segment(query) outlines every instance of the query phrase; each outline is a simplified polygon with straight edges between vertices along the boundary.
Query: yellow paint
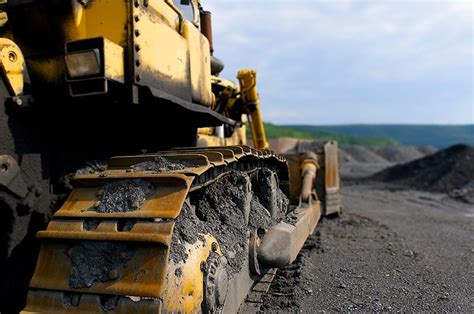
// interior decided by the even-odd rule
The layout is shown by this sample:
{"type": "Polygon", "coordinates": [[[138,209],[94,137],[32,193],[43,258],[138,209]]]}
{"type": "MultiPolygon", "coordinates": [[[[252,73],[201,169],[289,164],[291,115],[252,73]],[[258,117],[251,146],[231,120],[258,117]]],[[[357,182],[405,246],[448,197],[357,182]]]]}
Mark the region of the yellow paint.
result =
{"type": "Polygon", "coordinates": [[[66,32],[66,36],[69,41],[97,37],[104,37],[113,42],[120,45],[125,46],[126,42],[127,30],[126,26],[128,21],[127,16],[128,8],[127,1],[112,0],[104,0],[102,1],[90,1],[90,4],[85,8],[76,1],[72,1],[71,15],[64,20],[64,27],[66,32]]]}
{"type": "MultiPolygon", "coordinates": [[[[189,70],[188,45],[186,39],[181,36],[175,29],[175,28],[160,20],[156,20],[156,16],[142,14],[139,22],[135,23],[134,29],[140,31],[140,36],[135,39],[135,44],[140,46],[140,50],[136,53],[136,57],[141,63],[140,67],[136,67],[136,72],[142,76],[153,75],[157,79],[172,82],[184,88],[190,88],[189,70]]],[[[166,6],[164,9],[169,10],[166,6]]],[[[152,87],[158,88],[157,85],[152,87]]]]}
{"type": "Polygon", "coordinates": [[[241,96],[241,100],[248,113],[250,116],[250,127],[252,138],[254,145],[257,149],[268,149],[269,145],[267,141],[262,118],[261,116],[259,100],[258,93],[256,87],[256,71],[252,70],[240,70],[237,77],[240,84],[241,96]]]}
{"type": "Polygon", "coordinates": [[[191,22],[186,21],[184,22],[183,35],[187,41],[189,49],[190,67],[190,75],[193,101],[210,106],[212,103],[211,80],[210,49],[209,42],[191,22]]]}
{"type": "Polygon", "coordinates": [[[112,80],[119,82],[124,83],[125,79],[124,62],[124,51],[123,47],[112,42],[107,39],[104,39],[104,54],[105,66],[104,64],[105,72],[105,77],[112,80]]]}
{"type": "Polygon", "coordinates": [[[9,90],[11,96],[18,96],[23,93],[24,81],[25,60],[23,56],[22,52],[18,46],[12,41],[8,39],[4,38],[0,38],[0,67],[6,79],[6,83],[9,90]]]}
{"type": "MultiPolygon", "coordinates": [[[[186,244],[185,246],[189,256],[186,261],[175,264],[171,261],[169,262],[165,289],[162,295],[164,312],[199,313],[201,309],[201,305],[204,296],[203,287],[203,274],[200,267],[201,263],[206,261],[212,251],[212,243],[218,241],[212,236],[208,234],[204,236],[204,241],[198,240],[194,245],[186,244]],[[181,276],[176,276],[176,269],[181,269],[181,276]]],[[[217,253],[222,256],[222,252],[218,248],[217,253]]]]}

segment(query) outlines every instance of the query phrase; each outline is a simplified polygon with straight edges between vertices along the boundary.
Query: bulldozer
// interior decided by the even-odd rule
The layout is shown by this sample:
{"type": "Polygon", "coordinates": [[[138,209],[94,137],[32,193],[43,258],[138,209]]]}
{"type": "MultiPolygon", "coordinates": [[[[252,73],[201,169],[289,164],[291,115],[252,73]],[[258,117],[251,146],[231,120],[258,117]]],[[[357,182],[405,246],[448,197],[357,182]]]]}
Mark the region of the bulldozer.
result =
{"type": "Polygon", "coordinates": [[[168,313],[237,313],[250,292],[270,271],[292,263],[308,237],[312,234],[321,216],[340,213],[337,142],[326,142],[319,153],[279,155],[269,149],[261,113],[256,70],[240,70],[236,82],[220,77],[225,64],[214,55],[211,13],[197,0],[1,0],[0,5],[0,278],[0,312],[99,313],[168,313]],[[246,127],[253,143],[247,143],[246,127]]]}

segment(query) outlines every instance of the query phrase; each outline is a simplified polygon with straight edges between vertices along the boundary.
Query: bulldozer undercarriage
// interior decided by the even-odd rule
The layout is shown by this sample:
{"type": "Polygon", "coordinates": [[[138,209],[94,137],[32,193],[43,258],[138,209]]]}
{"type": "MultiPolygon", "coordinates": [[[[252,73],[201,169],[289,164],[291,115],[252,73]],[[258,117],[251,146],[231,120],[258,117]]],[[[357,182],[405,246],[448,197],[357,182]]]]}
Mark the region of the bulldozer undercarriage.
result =
{"type": "Polygon", "coordinates": [[[237,312],[256,282],[262,279],[268,285],[275,268],[291,263],[296,257],[306,239],[313,231],[320,217],[320,204],[314,191],[308,199],[297,204],[290,204],[288,168],[285,158],[266,150],[258,150],[244,146],[181,149],[146,155],[118,157],[110,159],[106,170],[90,169],[78,171],[73,181],[74,189],[63,205],[54,215],[46,230],[38,233],[42,245],[35,273],[30,284],[26,312],[118,312],[237,312]]]}

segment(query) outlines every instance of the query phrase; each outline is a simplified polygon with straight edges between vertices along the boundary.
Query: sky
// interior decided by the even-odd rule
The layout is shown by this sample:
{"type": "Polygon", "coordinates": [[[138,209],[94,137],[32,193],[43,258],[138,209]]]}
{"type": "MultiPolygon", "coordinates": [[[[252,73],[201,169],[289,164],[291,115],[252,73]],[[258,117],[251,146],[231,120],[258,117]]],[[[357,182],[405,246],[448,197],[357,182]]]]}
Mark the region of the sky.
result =
{"type": "Polygon", "coordinates": [[[242,68],[252,68],[258,71],[258,84],[264,120],[279,124],[346,124],[350,123],[433,124],[474,124],[474,1],[358,0],[204,0],[204,8],[213,12],[213,23],[215,56],[223,60],[227,66],[221,76],[235,81],[237,71],[242,68]]]}

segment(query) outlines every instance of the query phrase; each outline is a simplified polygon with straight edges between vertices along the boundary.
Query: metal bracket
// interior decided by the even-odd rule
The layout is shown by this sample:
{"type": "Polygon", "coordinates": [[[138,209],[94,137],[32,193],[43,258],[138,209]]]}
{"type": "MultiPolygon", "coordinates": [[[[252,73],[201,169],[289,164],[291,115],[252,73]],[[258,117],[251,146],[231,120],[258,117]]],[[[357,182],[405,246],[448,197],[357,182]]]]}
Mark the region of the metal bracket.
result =
{"type": "Polygon", "coordinates": [[[14,158],[8,155],[0,155],[0,186],[5,188],[20,198],[25,198],[29,192],[27,186],[24,181],[21,175],[20,168],[18,164],[14,158]]]}

